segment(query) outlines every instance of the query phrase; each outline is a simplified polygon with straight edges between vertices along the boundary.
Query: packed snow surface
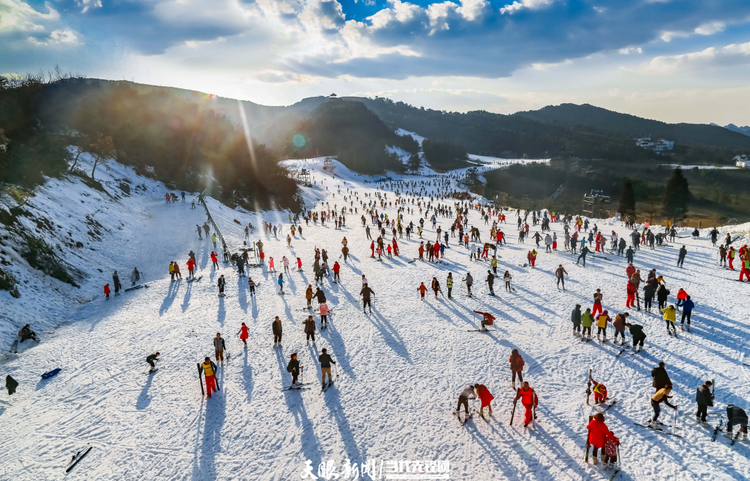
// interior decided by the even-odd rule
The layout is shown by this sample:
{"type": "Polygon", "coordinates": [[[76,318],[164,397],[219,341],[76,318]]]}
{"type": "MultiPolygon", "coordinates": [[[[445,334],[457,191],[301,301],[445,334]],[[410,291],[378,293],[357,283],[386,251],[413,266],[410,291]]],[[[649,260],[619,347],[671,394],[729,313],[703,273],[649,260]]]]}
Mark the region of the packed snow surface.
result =
{"type": "MultiPolygon", "coordinates": [[[[523,267],[534,240],[517,243],[516,212],[507,211],[507,244],[499,248],[498,276],[510,271],[516,292],[505,292],[501,278],[495,282],[496,297],[489,296],[485,282],[490,263],[470,260],[468,251],[451,238],[442,263],[416,261],[419,235],[398,240],[402,255],[380,262],[372,258],[359,200],[369,202],[378,191],[391,203],[396,197],[389,185],[349,171],[336,161],[333,174],[322,170],[322,159],[286,162],[292,168],[311,167],[315,184],[301,192],[308,210],[349,207],[342,197],[358,193],[345,227],[336,231],[332,222],[305,225],[288,249],[289,212],[245,213],[209,200],[209,206],[232,251],[240,250],[248,221],[258,228],[262,220],[284,225],[278,237],[253,230],[249,240],[265,242],[266,265],[248,272],[259,285],[255,298],[229,263],[211,269],[211,241],[197,236],[196,225],[207,221],[203,208],[191,209],[192,193],[185,203],[165,204],[166,188],[116,163],[98,172],[109,195],[89,188],[76,178],[48,181],[26,207],[54,221],[62,235],[84,240],[84,249],[61,248],[63,258],[87,274],[79,290],[17,264],[11,269],[22,284],[20,300],[1,290],[3,370],[21,383],[16,394],[0,399],[0,479],[191,479],[300,480],[308,459],[317,477],[319,464],[332,460],[340,475],[344,462],[380,466],[391,461],[449,461],[452,480],[567,480],[610,479],[613,473],[583,462],[587,418],[586,383],[589,369],[619,402],[606,413],[606,424],[621,440],[622,470],[615,479],[729,480],[750,478],[750,452],[745,441],[732,445],[721,435],[712,443],[710,430],[695,423],[695,388],[708,378],[716,380],[716,405],[709,410],[713,427],[729,402],[748,409],[750,309],[747,284],[737,282],[738,272],[721,269],[705,228],[696,240],[683,228],[675,245],[636,251],[635,264],[644,276],[653,267],[671,289],[670,303],[681,286],[696,302],[691,331],[669,337],[659,313],[630,310],[630,321],[645,325],[647,350],[633,356],[610,342],[583,342],[572,334],[570,313],[576,303],[590,308],[594,291],[601,287],[610,316],[625,311],[626,259],[610,253],[589,256],[585,268],[575,266],[576,257],[564,251],[540,252],[535,268],[523,267]],[[327,330],[316,332],[317,343],[306,343],[301,322],[306,316],[304,291],[313,280],[314,247],[327,249],[332,260],[342,261],[341,282],[322,281],[332,312],[327,330]],[[660,418],[669,427],[676,418],[678,438],[635,426],[650,419],[651,369],[663,360],[675,386],[676,417],[667,407],[660,418]],[[520,403],[511,426],[512,396],[508,357],[517,348],[526,362],[524,376],[539,395],[538,420],[524,430],[520,403]],[[463,426],[452,413],[459,393],[470,383],[484,383],[495,396],[493,418],[475,416],[463,426]],[[210,399],[201,395],[196,363],[213,353],[212,340],[219,331],[227,341],[230,358],[217,370],[221,390],[210,399]],[[105,300],[101,290],[117,269],[125,288],[136,265],[149,286],[105,300]],[[283,297],[267,264],[269,255],[280,269],[282,257],[302,259],[304,270],[286,275],[283,297]],[[338,364],[335,384],[321,394],[318,355],[325,346],[338,364]],[[448,271],[454,275],[453,299],[418,296],[418,285],[437,277],[444,291],[448,271]],[[294,351],[304,366],[305,391],[282,391],[291,381],[285,366],[294,351]],[[6,354],[17,330],[28,321],[41,337],[39,345],[27,340],[17,354],[6,354]],[[375,293],[372,314],[363,314],[359,295],[363,273],[375,293]],[[479,327],[476,309],[496,315],[495,332],[471,332],[479,327]],[[67,476],[63,472],[72,454],[89,442],[94,448],[67,476]],[[103,226],[98,240],[82,232],[85,214],[92,214],[103,226]],[[279,315],[284,325],[283,347],[274,347],[270,324],[279,315]],[[195,251],[200,281],[187,283],[188,251],[195,251]],[[570,274],[564,292],[555,288],[554,271],[561,263],[570,274]],[[179,261],[184,279],[171,283],[166,269],[171,260],[179,261]],[[146,355],[160,351],[159,371],[148,376],[146,355]],[[469,270],[475,278],[474,297],[468,298],[461,280],[469,270]],[[132,194],[114,196],[118,179],[128,179],[132,194]],[[236,335],[243,321],[251,328],[247,349],[236,335]],[[689,251],[683,268],[676,268],[678,248],[684,243],[689,251]],[[339,258],[344,236],[352,253],[348,264],[339,258]],[[225,275],[227,297],[217,297],[217,279],[225,275]],[[59,367],[60,375],[44,381],[39,375],[59,367]]],[[[629,233],[619,221],[591,219],[605,235],[629,233]]],[[[487,242],[490,228],[473,209],[468,217],[487,242]]],[[[419,221],[419,206],[410,202],[405,224],[419,221]]],[[[435,230],[426,218],[424,240],[435,240],[435,230]]],[[[389,176],[419,183],[440,177],[389,176]]],[[[552,223],[562,249],[562,224],[552,223]]],[[[448,230],[451,219],[438,216],[438,225],[448,230]]],[[[377,209],[395,218],[394,206],[377,209]]],[[[312,313],[320,326],[316,301],[312,313]]]]}

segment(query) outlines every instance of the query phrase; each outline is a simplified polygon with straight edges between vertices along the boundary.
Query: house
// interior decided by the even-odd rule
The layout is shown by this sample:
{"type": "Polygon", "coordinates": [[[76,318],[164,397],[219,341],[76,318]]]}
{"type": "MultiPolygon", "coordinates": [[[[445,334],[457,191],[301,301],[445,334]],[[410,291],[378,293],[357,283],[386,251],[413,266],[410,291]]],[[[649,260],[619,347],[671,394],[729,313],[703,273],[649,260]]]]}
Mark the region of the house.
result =
{"type": "Polygon", "coordinates": [[[651,150],[658,153],[662,153],[674,150],[674,141],[664,139],[660,139],[654,142],[649,136],[645,138],[640,138],[636,139],[636,146],[646,149],[651,150]]]}

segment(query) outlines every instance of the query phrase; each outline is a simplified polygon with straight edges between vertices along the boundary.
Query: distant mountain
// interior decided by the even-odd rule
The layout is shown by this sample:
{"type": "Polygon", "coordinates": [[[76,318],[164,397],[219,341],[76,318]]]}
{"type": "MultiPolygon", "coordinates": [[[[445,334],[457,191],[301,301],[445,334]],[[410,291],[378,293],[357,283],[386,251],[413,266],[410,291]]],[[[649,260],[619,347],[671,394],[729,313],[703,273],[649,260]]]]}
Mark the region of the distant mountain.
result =
{"type": "MultiPolygon", "coordinates": [[[[747,136],[750,136],[750,126],[747,126],[739,127],[734,124],[730,123],[729,125],[723,126],[723,128],[736,132],[740,133],[747,136]]],[[[717,126],[719,125],[713,123],[710,125],[717,126]]]]}
{"type": "Polygon", "coordinates": [[[641,118],[633,115],[619,113],[590,105],[561,104],[557,106],[549,106],[535,111],[517,112],[514,116],[554,125],[583,126],[601,131],[613,132],[635,138],[639,137],[664,138],[670,140],[674,140],[677,145],[697,145],[717,147],[734,150],[741,149],[750,149],[750,138],[746,135],[713,125],[681,123],[673,124],[641,118]]]}

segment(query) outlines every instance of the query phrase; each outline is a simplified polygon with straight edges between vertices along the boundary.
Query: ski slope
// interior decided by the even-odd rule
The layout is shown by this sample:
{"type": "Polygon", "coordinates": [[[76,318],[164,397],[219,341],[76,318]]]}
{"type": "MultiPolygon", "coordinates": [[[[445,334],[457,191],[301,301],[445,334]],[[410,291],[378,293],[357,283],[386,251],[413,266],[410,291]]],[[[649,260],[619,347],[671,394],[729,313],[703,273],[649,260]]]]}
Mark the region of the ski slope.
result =
{"type": "MultiPolygon", "coordinates": [[[[452,480],[569,480],[610,479],[613,472],[582,463],[587,420],[586,381],[589,369],[619,402],[606,413],[607,425],[621,440],[622,480],[725,480],[750,478],[749,444],[740,441],[732,447],[722,435],[713,443],[709,431],[694,421],[696,387],[708,378],[716,379],[716,405],[709,412],[722,413],[729,402],[748,409],[747,339],[750,332],[748,285],[737,282],[738,273],[718,268],[716,250],[706,238],[708,228],[698,241],[679,233],[689,252],[683,270],[676,267],[678,245],[636,252],[635,264],[643,274],[655,267],[674,295],[683,286],[696,302],[691,332],[669,337],[659,314],[631,311],[630,321],[645,325],[647,349],[634,356],[609,343],[582,342],[571,334],[570,312],[576,303],[589,308],[594,290],[601,287],[610,316],[625,311],[626,261],[612,254],[587,258],[587,267],[575,267],[575,257],[563,251],[539,254],[536,268],[522,267],[533,241],[517,244],[515,212],[507,213],[508,244],[499,248],[498,274],[511,271],[516,292],[507,294],[498,278],[495,297],[488,296],[484,281],[490,263],[469,260],[469,253],[452,238],[443,264],[416,261],[419,238],[398,239],[402,256],[380,262],[372,259],[359,214],[347,215],[347,226],[337,232],[331,223],[306,226],[287,249],[288,212],[250,213],[232,210],[210,199],[210,208],[232,250],[240,248],[245,235],[234,219],[259,226],[261,219],[285,225],[278,239],[255,231],[250,240],[264,239],[266,258],[301,257],[305,270],[285,276],[287,296],[278,295],[274,276],[266,267],[250,269],[250,276],[260,284],[254,299],[228,263],[211,270],[209,239],[198,240],[194,227],[206,220],[204,211],[187,203],[165,204],[163,185],[135,174],[130,168],[115,163],[99,174],[108,194],[92,190],[76,179],[50,180],[29,203],[30,212],[44,213],[61,227],[46,235],[51,241],[69,230],[86,242],[85,249],[60,248],[64,259],[87,274],[79,289],[43,277],[19,261],[11,269],[26,286],[17,300],[0,290],[3,319],[2,346],[9,346],[17,330],[28,321],[41,337],[41,344],[22,343],[19,355],[3,353],[2,370],[21,383],[15,396],[0,399],[0,479],[29,480],[52,479],[230,479],[299,480],[308,459],[314,468],[330,459],[340,471],[343,462],[448,461],[452,480]],[[306,344],[301,322],[306,318],[304,291],[312,282],[313,247],[325,248],[336,261],[345,235],[352,254],[349,264],[342,264],[341,283],[322,285],[332,309],[328,330],[316,333],[317,343],[306,344]],[[674,385],[680,439],[640,428],[650,417],[651,369],[664,360],[674,385]],[[527,364],[523,374],[540,397],[537,423],[525,431],[520,405],[513,426],[509,425],[513,395],[507,358],[517,348],[527,364]],[[462,426],[451,412],[462,389],[470,383],[485,383],[495,397],[493,418],[476,417],[462,426]],[[195,364],[213,352],[212,339],[219,331],[226,339],[231,356],[217,375],[222,390],[210,399],[201,396],[195,364]],[[133,267],[138,266],[148,287],[105,300],[101,289],[117,268],[125,287],[133,267]],[[416,287],[436,276],[444,289],[448,271],[455,277],[454,299],[420,299],[416,287]],[[330,390],[320,393],[317,357],[325,346],[337,362],[338,376],[330,390]],[[171,259],[179,262],[185,277],[188,251],[196,252],[200,282],[170,282],[167,268],[171,259]],[[282,391],[291,382],[285,366],[294,351],[299,355],[310,390],[282,391]],[[375,293],[372,314],[362,314],[359,294],[363,273],[375,293]],[[88,442],[95,447],[69,475],[63,475],[70,455],[88,442]],[[85,214],[95,212],[103,229],[99,240],[83,235],[85,214]],[[468,332],[479,327],[475,309],[497,315],[495,332],[468,332]],[[270,323],[278,314],[285,330],[282,347],[274,349],[270,323]],[[555,287],[554,270],[561,263],[570,274],[565,293],[555,287]],[[144,187],[114,198],[119,178],[144,187]],[[475,278],[475,296],[469,299],[460,280],[469,270],[475,278]],[[159,371],[149,376],[145,356],[160,350],[159,371]],[[251,328],[247,350],[236,336],[242,321],[251,328]],[[216,281],[222,273],[227,280],[226,298],[217,297],[216,281]],[[39,375],[59,366],[60,375],[43,381],[39,375]]],[[[316,184],[302,192],[307,209],[340,208],[347,188],[355,190],[363,201],[380,186],[336,163],[333,175],[322,170],[322,159],[286,162],[290,168],[310,167],[316,184]]],[[[619,222],[593,219],[604,233],[628,233],[619,222]]],[[[473,210],[469,219],[487,241],[489,228],[473,210]]],[[[750,225],[722,229],[722,238],[727,231],[747,237],[750,225]]],[[[424,240],[434,240],[435,233],[426,219],[424,240]]],[[[672,425],[673,410],[665,409],[660,420],[672,425]]],[[[562,239],[562,225],[552,223],[552,230],[562,239]]],[[[438,225],[448,229],[450,219],[438,218],[438,225]]],[[[396,208],[381,210],[394,218],[396,208]]],[[[404,220],[418,222],[418,212],[404,220]]],[[[407,180],[432,180],[408,175],[407,180]]]]}

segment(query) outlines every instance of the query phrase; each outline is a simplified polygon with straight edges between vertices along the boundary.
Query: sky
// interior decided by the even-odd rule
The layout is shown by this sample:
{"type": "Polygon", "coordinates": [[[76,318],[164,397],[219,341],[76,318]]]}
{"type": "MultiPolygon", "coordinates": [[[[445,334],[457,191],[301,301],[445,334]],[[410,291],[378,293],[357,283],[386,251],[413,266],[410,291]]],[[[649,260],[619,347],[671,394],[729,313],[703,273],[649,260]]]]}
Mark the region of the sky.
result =
{"type": "Polygon", "coordinates": [[[585,103],[662,121],[750,125],[750,0],[457,0],[451,1],[343,0],[0,0],[0,74],[46,71],[58,66],[64,71],[93,77],[186,88],[268,105],[290,105],[306,97],[331,94],[385,97],[429,108],[456,111],[485,110],[504,114],[564,103],[585,103]]]}

